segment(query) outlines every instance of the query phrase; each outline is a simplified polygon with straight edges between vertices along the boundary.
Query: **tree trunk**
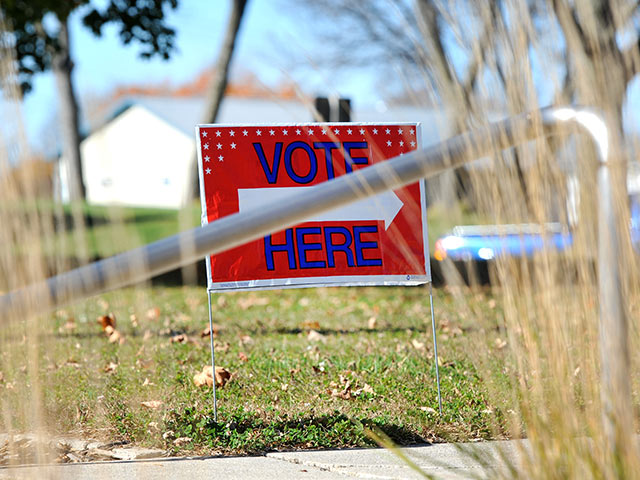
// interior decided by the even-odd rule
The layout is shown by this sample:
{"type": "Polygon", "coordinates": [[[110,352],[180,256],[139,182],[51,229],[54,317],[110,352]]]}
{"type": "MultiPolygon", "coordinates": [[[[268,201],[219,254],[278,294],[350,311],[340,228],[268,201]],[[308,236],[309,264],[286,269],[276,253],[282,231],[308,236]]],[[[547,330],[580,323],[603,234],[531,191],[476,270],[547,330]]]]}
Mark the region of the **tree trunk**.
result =
{"type": "MultiPolygon", "coordinates": [[[[210,87],[205,112],[202,119],[204,123],[215,123],[219,112],[221,103],[227,86],[230,64],[235,48],[236,40],[243,16],[248,0],[233,0],[232,7],[225,35],[215,67],[214,74],[210,87]]],[[[186,200],[197,198],[199,190],[198,182],[196,153],[192,162],[191,170],[191,179],[189,182],[189,190],[187,193],[186,200]]]]}
{"type": "Polygon", "coordinates": [[[57,84],[59,100],[59,112],[63,144],[62,152],[67,162],[69,197],[71,202],[77,202],[85,199],[85,190],[83,181],[80,149],[79,118],[76,96],[71,77],[73,66],[70,54],[70,45],[67,18],[60,21],[59,45],[61,49],[53,55],[52,68],[57,84]]]}
{"type": "Polygon", "coordinates": [[[239,29],[248,0],[233,0],[232,7],[226,32],[218,60],[215,67],[214,76],[211,86],[205,112],[204,121],[207,123],[215,123],[217,118],[220,107],[228,81],[228,77],[230,65],[239,29]]]}

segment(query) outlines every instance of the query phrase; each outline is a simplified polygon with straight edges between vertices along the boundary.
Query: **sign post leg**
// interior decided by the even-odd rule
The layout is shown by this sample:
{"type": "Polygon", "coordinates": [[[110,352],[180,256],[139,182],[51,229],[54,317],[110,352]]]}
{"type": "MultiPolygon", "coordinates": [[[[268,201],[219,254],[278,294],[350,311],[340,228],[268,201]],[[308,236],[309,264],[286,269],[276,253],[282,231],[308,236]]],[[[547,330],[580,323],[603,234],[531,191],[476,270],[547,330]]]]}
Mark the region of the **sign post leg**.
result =
{"type": "Polygon", "coordinates": [[[207,292],[208,300],[209,316],[210,338],[211,357],[212,373],[213,402],[214,410],[214,422],[218,423],[217,422],[217,396],[216,387],[215,364],[214,335],[213,323],[212,318],[212,292],[208,290],[207,292]]]}
{"type": "Polygon", "coordinates": [[[430,305],[431,319],[433,339],[434,349],[435,368],[436,374],[437,390],[438,398],[439,412],[442,416],[442,404],[440,383],[439,372],[439,365],[438,354],[437,341],[435,320],[433,302],[432,286],[432,282],[430,280],[429,285],[429,295],[430,305]]]}

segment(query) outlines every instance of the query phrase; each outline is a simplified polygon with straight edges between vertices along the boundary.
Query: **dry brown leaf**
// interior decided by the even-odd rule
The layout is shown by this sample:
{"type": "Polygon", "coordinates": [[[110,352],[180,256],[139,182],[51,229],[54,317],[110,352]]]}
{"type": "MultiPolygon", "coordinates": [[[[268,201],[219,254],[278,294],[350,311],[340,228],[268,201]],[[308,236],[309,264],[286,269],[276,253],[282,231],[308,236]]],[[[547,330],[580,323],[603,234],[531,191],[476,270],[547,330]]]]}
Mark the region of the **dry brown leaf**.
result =
{"type": "MultiPolygon", "coordinates": [[[[202,371],[193,376],[194,383],[197,387],[204,386],[202,385],[212,386],[213,384],[212,367],[207,365],[208,366],[203,367],[202,371]]],[[[223,387],[230,380],[232,375],[229,371],[222,367],[216,367],[215,374],[216,386],[223,387]]]]}
{"type": "Polygon", "coordinates": [[[312,342],[319,341],[325,344],[327,340],[325,335],[322,334],[315,330],[310,330],[308,334],[307,335],[307,339],[312,342]]]}
{"type": "Polygon", "coordinates": [[[287,391],[289,386],[287,383],[283,383],[282,385],[281,383],[281,390],[283,391],[287,391]]]}
{"type": "Polygon", "coordinates": [[[118,366],[119,365],[113,362],[109,362],[109,364],[104,367],[103,370],[104,372],[109,373],[114,373],[117,368],[118,366]]]}
{"type": "Polygon", "coordinates": [[[145,377],[145,379],[142,385],[145,386],[154,385],[153,383],[149,381],[148,377],[145,377]]]}
{"type": "Polygon", "coordinates": [[[248,362],[248,356],[243,352],[239,352],[238,355],[239,360],[243,362],[248,362]]]}
{"type": "Polygon", "coordinates": [[[173,442],[174,445],[179,447],[187,444],[192,441],[191,437],[180,437],[173,440],[173,442]]]}
{"type": "Polygon", "coordinates": [[[496,348],[496,349],[500,350],[506,347],[507,343],[506,341],[500,338],[496,338],[494,344],[496,348]]]}
{"type": "MultiPolygon", "coordinates": [[[[207,328],[203,329],[200,335],[202,338],[210,336],[211,331],[209,327],[205,327],[207,328]]],[[[215,324],[213,324],[213,334],[214,338],[217,338],[219,333],[219,326],[215,324]]]]}
{"type": "Polygon", "coordinates": [[[422,351],[426,349],[425,343],[423,342],[418,341],[417,339],[413,339],[411,342],[412,346],[417,350],[421,350],[422,351]]]}
{"type": "Polygon", "coordinates": [[[157,320],[160,316],[160,309],[156,306],[151,308],[146,312],[146,316],[148,320],[157,320]]]}
{"type": "Polygon", "coordinates": [[[207,376],[205,373],[201,372],[198,373],[193,376],[193,381],[196,387],[200,387],[209,384],[211,384],[211,377],[207,376]]]}
{"type": "Polygon", "coordinates": [[[111,334],[109,336],[109,343],[117,343],[122,344],[126,341],[125,340],[124,336],[117,330],[113,330],[111,334]]]}
{"type": "Polygon", "coordinates": [[[425,412],[428,413],[433,413],[433,414],[437,413],[436,410],[430,407],[426,407],[422,406],[424,407],[420,407],[420,410],[425,412]]]}
{"type": "Polygon", "coordinates": [[[72,331],[76,329],[77,327],[75,320],[72,316],[71,318],[68,319],[64,325],[64,329],[65,329],[68,331],[72,331]]]}
{"type": "Polygon", "coordinates": [[[269,299],[265,297],[260,297],[251,296],[247,297],[238,299],[237,304],[242,310],[246,310],[251,307],[256,306],[264,306],[269,304],[269,299]]]}
{"type": "Polygon", "coordinates": [[[145,401],[141,402],[141,405],[146,408],[156,410],[160,408],[163,404],[163,402],[158,400],[153,400],[149,401],[145,401]]]}
{"type": "Polygon", "coordinates": [[[153,336],[153,335],[150,330],[146,330],[143,335],[143,341],[146,341],[152,338],[153,336]]]}
{"type": "Polygon", "coordinates": [[[102,330],[106,332],[108,326],[114,329],[116,328],[116,319],[114,314],[112,313],[107,314],[109,315],[105,315],[98,317],[97,321],[101,326],[102,330]]]}
{"type": "Polygon", "coordinates": [[[301,369],[299,368],[293,368],[289,370],[290,376],[293,378],[296,374],[300,372],[301,369]]]}
{"type": "Polygon", "coordinates": [[[175,335],[170,339],[170,343],[178,343],[185,344],[189,342],[189,339],[187,335],[183,334],[177,334],[179,335],[175,335]]]}
{"type": "Polygon", "coordinates": [[[251,336],[247,335],[241,335],[240,338],[240,343],[241,345],[253,343],[253,340],[251,336]]]}
{"type": "Polygon", "coordinates": [[[369,318],[368,323],[368,328],[372,330],[376,328],[377,324],[377,320],[375,316],[373,316],[369,318]]]}
{"type": "Polygon", "coordinates": [[[373,389],[370,385],[365,383],[363,388],[362,389],[363,392],[366,393],[374,395],[376,395],[375,391],[373,389]]]}
{"type": "Polygon", "coordinates": [[[301,323],[301,328],[309,330],[319,330],[321,327],[318,321],[305,321],[301,323]]]}

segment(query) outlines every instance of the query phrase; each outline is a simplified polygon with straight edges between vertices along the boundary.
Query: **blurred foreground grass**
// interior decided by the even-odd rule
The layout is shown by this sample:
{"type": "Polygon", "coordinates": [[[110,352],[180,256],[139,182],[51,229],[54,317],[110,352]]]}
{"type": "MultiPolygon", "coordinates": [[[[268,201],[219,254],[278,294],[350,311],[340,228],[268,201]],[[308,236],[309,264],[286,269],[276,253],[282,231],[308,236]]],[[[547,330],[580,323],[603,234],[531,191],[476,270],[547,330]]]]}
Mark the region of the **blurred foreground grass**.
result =
{"type": "Polygon", "coordinates": [[[31,431],[33,417],[25,411],[36,375],[42,392],[42,421],[49,432],[167,448],[177,453],[222,451],[228,453],[260,452],[273,449],[357,446],[371,444],[362,427],[377,425],[400,445],[420,441],[462,441],[507,437],[505,416],[510,396],[504,332],[499,331],[499,310],[490,294],[462,292],[469,308],[461,309],[451,294],[438,290],[435,300],[439,339],[444,416],[438,414],[427,288],[333,288],[221,294],[214,296],[217,364],[232,373],[231,381],[218,390],[219,424],[213,422],[211,387],[197,387],[192,378],[210,362],[209,338],[200,335],[209,326],[205,287],[133,288],[105,295],[39,319],[38,327],[25,325],[3,330],[0,393],[5,412],[0,424],[1,431],[31,431]],[[24,338],[35,338],[21,329],[38,328],[37,371],[26,367],[24,338]],[[473,364],[491,365],[493,381],[503,393],[490,402],[484,383],[473,364]],[[110,342],[96,318],[109,313],[115,315],[119,341],[110,342]]]}

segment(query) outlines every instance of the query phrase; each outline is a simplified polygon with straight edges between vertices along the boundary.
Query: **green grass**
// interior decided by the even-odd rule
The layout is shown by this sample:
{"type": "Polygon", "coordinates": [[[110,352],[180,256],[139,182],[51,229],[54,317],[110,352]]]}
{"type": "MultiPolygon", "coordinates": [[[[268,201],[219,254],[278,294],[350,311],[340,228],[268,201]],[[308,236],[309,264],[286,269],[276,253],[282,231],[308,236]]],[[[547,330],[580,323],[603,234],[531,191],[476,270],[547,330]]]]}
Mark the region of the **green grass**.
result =
{"type": "Polygon", "coordinates": [[[495,342],[499,335],[496,306],[488,295],[467,295],[468,308],[461,310],[449,294],[438,291],[435,304],[439,326],[443,416],[438,411],[427,289],[421,288],[330,288],[215,295],[215,322],[220,329],[216,342],[217,364],[231,371],[233,379],[218,391],[219,422],[213,421],[211,388],[194,386],[193,376],[210,362],[209,340],[199,335],[208,324],[205,288],[176,288],[131,289],[106,295],[40,320],[38,341],[23,342],[20,330],[4,331],[2,402],[13,414],[0,420],[0,428],[29,430],[31,417],[23,400],[31,395],[36,374],[43,386],[44,417],[49,429],[61,433],[118,440],[170,449],[173,453],[214,452],[241,454],[279,449],[318,448],[372,445],[365,428],[378,427],[400,445],[424,441],[461,441],[505,437],[504,400],[508,398],[508,383],[503,373],[506,360],[495,342]],[[479,362],[489,365],[496,379],[504,378],[504,396],[497,404],[489,399],[482,376],[473,366],[479,362]],[[113,311],[126,342],[111,344],[96,322],[97,316],[113,311]],[[40,359],[36,371],[25,367],[25,349],[36,348],[40,359]],[[171,337],[184,332],[191,341],[172,344],[171,337]],[[140,403],[153,400],[164,402],[157,410],[146,408],[140,403]],[[146,317],[148,308],[159,308],[159,318],[146,317]],[[173,439],[188,438],[176,445],[173,439]]]}

